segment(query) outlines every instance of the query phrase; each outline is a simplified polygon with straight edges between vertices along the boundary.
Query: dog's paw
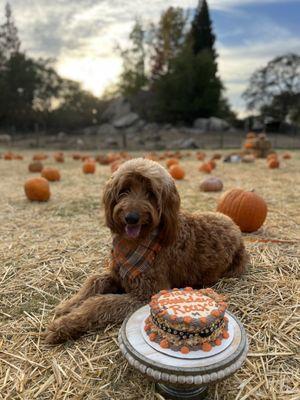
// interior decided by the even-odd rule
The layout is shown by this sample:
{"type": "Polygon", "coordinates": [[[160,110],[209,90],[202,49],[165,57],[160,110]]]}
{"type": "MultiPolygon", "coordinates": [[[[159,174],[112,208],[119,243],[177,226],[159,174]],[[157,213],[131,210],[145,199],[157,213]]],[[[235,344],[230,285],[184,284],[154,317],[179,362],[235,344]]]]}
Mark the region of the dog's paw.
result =
{"type": "Polygon", "coordinates": [[[59,328],[59,326],[54,322],[48,326],[47,330],[44,334],[43,332],[43,337],[45,341],[46,344],[58,344],[63,343],[68,340],[69,336],[65,334],[65,332],[59,328]]]}

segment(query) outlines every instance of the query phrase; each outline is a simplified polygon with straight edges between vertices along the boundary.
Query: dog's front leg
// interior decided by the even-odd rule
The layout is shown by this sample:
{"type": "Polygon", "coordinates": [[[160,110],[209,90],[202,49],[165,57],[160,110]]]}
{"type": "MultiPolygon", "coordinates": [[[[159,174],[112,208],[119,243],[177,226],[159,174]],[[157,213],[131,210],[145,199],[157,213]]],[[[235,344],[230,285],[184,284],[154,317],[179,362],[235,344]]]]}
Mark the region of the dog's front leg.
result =
{"type": "Polygon", "coordinates": [[[70,313],[73,309],[77,307],[90,297],[98,294],[113,293],[120,291],[120,286],[118,281],[109,273],[99,275],[101,274],[94,275],[88,278],[83,285],[79,291],[72,297],[68,300],[64,301],[56,307],[55,312],[56,317],[58,317],[70,313]]]}
{"type": "Polygon", "coordinates": [[[128,314],[131,313],[147,302],[147,300],[144,301],[130,294],[107,294],[90,297],[84,301],[81,305],[74,309],[68,314],[56,319],[53,323],[49,325],[48,330],[45,335],[46,342],[50,344],[56,344],[64,342],[69,339],[76,339],[89,330],[93,330],[106,327],[110,323],[121,323],[128,314]]]}

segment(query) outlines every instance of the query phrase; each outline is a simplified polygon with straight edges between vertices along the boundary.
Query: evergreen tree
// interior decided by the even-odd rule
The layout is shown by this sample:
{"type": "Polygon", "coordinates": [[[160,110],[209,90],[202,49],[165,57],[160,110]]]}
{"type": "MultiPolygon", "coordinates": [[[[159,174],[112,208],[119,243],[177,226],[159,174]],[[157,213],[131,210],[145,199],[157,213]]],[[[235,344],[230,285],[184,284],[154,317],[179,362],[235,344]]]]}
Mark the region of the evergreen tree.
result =
{"type": "Polygon", "coordinates": [[[212,23],[209,12],[208,6],[206,0],[200,0],[193,20],[189,37],[194,54],[199,54],[201,51],[206,50],[211,51],[214,59],[216,58],[216,53],[214,48],[215,40],[215,36],[213,32],[212,23]]]}
{"type": "Polygon", "coordinates": [[[0,25],[0,62],[3,66],[4,61],[9,59],[12,55],[18,53],[20,49],[20,40],[19,40],[17,27],[15,25],[12,15],[12,11],[9,3],[7,3],[5,9],[5,16],[6,20],[5,20],[4,24],[0,25]]]}

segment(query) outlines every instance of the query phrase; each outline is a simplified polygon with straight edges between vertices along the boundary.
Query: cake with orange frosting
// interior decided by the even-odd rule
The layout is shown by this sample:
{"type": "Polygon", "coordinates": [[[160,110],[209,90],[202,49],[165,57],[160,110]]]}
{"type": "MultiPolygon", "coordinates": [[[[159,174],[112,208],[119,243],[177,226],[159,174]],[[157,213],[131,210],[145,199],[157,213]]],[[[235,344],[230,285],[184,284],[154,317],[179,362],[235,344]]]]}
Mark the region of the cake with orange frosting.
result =
{"type": "Polygon", "coordinates": [[[157,294],[152,297],[150,304],[150,314],[145,323],[144,329],[150,341],[158,343],[163,348],[168,349],[186,354],[192,351],[199,351],[197,350],[209,351],[215,346],[221,345],[222,340],[229,337],[227,326],[228,320],[225,314],[227,307],[224,297],[218,294],[211,288],[196,290],[188,287],[183,289],[162,290],[157,294]]]}

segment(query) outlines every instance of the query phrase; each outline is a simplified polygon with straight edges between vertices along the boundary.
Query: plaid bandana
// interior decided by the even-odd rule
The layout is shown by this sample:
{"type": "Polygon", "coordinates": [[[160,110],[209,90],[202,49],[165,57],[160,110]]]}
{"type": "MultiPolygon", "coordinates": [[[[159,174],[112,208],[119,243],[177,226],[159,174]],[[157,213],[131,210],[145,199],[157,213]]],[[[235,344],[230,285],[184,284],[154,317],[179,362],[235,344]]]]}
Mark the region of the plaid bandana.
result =
{"type": "Polygon", "coordinates": [[[142,242],[134,249],[126,240],[115,237],[113,241],[112,258],[113,268],[117,270],[123,280],[128,274],[131,279],[133,279],[150,268],[154,261],[157,254],[160,250],[161,246],[159,243],[159,236],[157,231],[154,231],[149,237],[142,242]]]}

